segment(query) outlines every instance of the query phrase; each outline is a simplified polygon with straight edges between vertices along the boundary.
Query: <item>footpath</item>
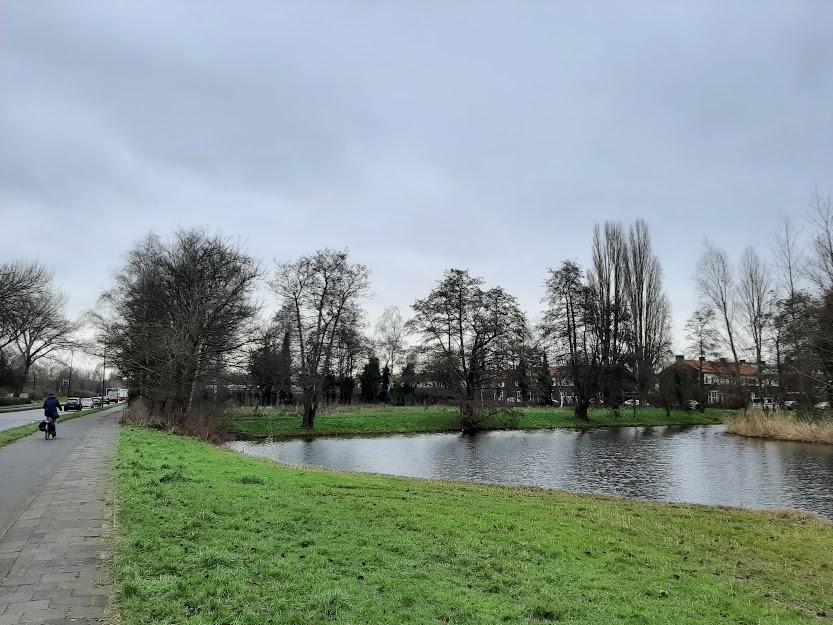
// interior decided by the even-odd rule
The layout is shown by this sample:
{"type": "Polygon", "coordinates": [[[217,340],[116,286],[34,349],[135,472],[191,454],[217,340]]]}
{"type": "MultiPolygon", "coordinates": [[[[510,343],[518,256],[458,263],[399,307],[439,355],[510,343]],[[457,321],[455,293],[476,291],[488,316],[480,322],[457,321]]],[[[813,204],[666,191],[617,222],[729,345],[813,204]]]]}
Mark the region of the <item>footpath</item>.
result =
{"type": "Polygon", "coordinates": [[[0,625],[36,624],[53,625],[104,623],[111,593],[110,557],[114,527],[113,499],[115,486],[114,464],[118,439],[118,422],[124,407],[116,407],[58,425],[58,438],[47,441],[40,432],[0,449],[0,625]]]}

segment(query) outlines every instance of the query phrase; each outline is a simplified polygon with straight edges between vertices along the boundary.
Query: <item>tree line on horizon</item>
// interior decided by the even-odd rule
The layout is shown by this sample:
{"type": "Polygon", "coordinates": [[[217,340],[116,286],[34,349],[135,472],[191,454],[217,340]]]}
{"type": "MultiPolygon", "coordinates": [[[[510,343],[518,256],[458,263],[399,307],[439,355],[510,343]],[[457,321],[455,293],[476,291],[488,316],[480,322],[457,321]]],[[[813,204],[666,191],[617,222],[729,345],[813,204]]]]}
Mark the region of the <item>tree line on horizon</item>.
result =
{"type": "MultiPolygon", "coordinates": [[[[270,405],[299,401],[304,427],[312,427],[323,403],[352,401],[357,389],[361,400],[402,403],[443,400],[458,406],[461,428],[474,431],[497,409],[489,392],[507,376],[514,377],[522,402],[552,403],[552,371],[570,385],[576,416],[584,420],[593,401],[617,410],[626,397],[668,404],[674,400],[673,382],[660,374],[671,361],[671,309],[647,224],[639,219],[626,228],[616,221],[595,225],[587,268],[569,259],[546,271],[541,322],[532,325],[513,295],[462,268],[448,268],[427,295],[414,301],[407,320],[396,306],[387,309],[370,332],[363,306],[369,296],[370,271],[343,250],[325,249],[279,264],[269,272],[236,243],[201,229],[179,230],[167,241],[152,233],[132,248],[96,310],[86,318],[97,330],[97,346],[85,345],[76,338],[81,324],[67,319],[64,296],[54,288],[51,275],[38,263],[13,262],[0,265],[0,386],[20,392],[34,363],[75,347],[105,355],[153,410],[176,422],[206,403],[220,400],[229,384],[257,388],[257,402],[270,405]],[[254,290],[265,279],[279,311],[264,324],[254,290]]],[[[772,264],[767,264],[752,246],[744,250],[736,263],[721,249],[706,241],[693,275],[701,304],[685,325],[690,351],[705,358],[728,352],[735,367],[736,404],[744,404],[739,364],[745,355],[757,365],[760,385],[769,359],[782,389],[791,388],[807,400],[828,395],[833,366],[826,347],[833,342],[833,208],[829,197],[815,196],[804,232],[786,218],[776,234],[772,264]]]]}

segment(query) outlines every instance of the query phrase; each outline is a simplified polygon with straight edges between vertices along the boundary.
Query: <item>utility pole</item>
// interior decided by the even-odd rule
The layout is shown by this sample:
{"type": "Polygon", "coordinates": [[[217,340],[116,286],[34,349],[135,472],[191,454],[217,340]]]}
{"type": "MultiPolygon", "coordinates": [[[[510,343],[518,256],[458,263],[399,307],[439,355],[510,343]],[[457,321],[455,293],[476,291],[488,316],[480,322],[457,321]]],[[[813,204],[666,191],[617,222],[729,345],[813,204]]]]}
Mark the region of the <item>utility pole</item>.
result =
{"type": "Polygon", "coordinates": [[[71,351],[71,361],[69,370],[69,374],[67,388],[67,396],[71,395],[71,388],[73,368],[74,358],[74,351],[71,351]]]}
{"type": "Polygon", "coordinates": [[[102,399],[102,405],[103,405],[105,390],[105,384],[106,362],[106,345],[104,345],[103,354],[102,378],[101,385],[101,391],[100,396],[102,399]]]}

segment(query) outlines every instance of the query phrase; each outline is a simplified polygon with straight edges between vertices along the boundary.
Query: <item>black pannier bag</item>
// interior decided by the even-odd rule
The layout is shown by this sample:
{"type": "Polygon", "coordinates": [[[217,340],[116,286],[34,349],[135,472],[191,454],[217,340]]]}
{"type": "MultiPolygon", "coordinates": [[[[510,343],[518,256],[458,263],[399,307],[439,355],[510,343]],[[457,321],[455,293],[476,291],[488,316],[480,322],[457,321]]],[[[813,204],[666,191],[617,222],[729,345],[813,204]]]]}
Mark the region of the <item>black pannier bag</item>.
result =
{"type": "Polygon", "coordinates": [[[44,420],[39,423],[38,427],[40,432],[45,432],[47,428],[47,422],[44,420]]]}

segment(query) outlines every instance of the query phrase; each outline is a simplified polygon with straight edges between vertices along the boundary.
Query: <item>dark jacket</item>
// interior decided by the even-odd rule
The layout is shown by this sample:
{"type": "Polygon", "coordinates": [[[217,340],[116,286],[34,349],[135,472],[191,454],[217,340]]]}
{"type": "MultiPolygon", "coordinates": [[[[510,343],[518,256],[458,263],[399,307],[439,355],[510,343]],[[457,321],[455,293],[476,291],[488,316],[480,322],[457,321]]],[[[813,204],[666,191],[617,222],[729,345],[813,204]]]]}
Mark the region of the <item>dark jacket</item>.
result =
{"type": "Polygon", "coordinates": [[[62,406],[56,397],[50,395],[44,402],[43,407],[45,416],[53,418],[58,418],[58,411],[62,410],[62,406]]]}

